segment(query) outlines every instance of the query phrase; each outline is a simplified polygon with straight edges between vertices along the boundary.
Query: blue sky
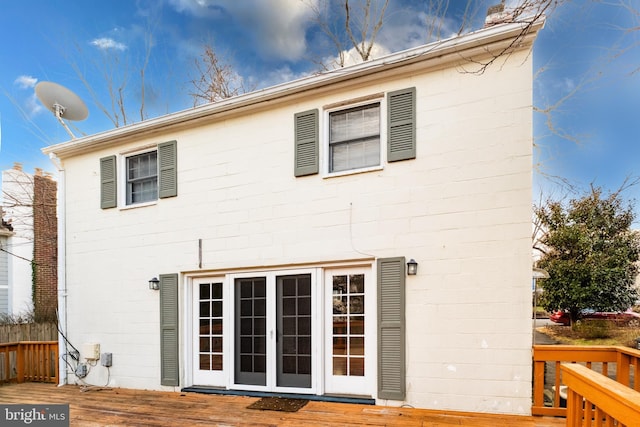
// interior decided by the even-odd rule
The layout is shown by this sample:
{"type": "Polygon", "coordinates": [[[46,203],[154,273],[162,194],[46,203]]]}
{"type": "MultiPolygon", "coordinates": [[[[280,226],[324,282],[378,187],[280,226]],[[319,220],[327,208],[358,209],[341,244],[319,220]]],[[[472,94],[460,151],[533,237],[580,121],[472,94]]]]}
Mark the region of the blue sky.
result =
{"type": "MultiPolygon", "coordinates": [[[[152,35],[151,52],[145,75],[145,107],[148,118],[193,107],[193,100],[188,94],[193,88],[188,82],[195,77],[194,59],[202,52],[203,41],[211,43],[219,55],[232,65],[247,87],[261,88],[298,78],[318,70],[317,63],[332,57],[336,52],[314,23],[309,4],[317,4],[317,0],[66,0],[1,0],[0,25],[0,119],[1,129],[0,168],[5,169],[20,161],[28,172],[37,166],[53,172],[53,166],[40,151],[41,147],[69,140],[69,135],[34,97],[33,85],[39,81],[54,81],[74,91],[86,102],[90,115],[85,121],[73,123],[72,131],[78,136],[108,130],[115,126],[94,102],[94,95],[104,106],[110,103],[104,74],[128,72],[125,92],[130,119],[140,121],[137,101],[141,92],[139,71],[145,58],[145,43],[152,35]],[[95,95],[82,82],[83,77],[95,95]]],[[[572,94],[551,112],[556,134],[545,124],[546,116],[536,112],[534,130],[538,171],[533,182],[548,195],[559,197],[567,193],[549,177],[559,177],[584,190],[592,182],[608,190],[617,189],[626,177],[640,177],[640,29],[640,0],[574,1],[564,3],[550,15],[534,47],[534,106],[543,109],[572,94]],[[571,139],[557,135],[565,132],[571,139]]],[[[393,52],[428,42],[425,25],[429,15],[422,0],[391,0],[383,28],[378,38],[380,52],[393,52]]],[[[446,37],[456,33],[465,2],[451,1],[450,12],[441,29],[446,37]]],[[[475,2],[477,10],[472,29],[481,28],[486,8],[498,0],[475,2]]],[[[627,198],[640,200],[640,184],[624,193],[627,198]]]]}

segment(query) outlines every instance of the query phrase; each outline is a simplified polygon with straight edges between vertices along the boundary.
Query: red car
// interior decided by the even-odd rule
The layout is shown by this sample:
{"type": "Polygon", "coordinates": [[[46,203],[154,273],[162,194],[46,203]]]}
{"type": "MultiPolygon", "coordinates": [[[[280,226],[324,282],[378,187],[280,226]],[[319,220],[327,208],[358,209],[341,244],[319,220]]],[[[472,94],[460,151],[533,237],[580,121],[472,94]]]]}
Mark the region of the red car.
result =
{"type": "MultiPolygon", "coordinates": [[[[631,327],[640,327],[640,315],[630,309],[624,312],[596,312],[595,310],[581,310],[580,319],[601,319],[614,321],[617,325],[623,325],[631,327]]],[[[562,324],[563,325],[570,325],[570,318],[569,314],[563,311],[557,311],[550,315],[549,319],[553,322],[562,324]]]]}

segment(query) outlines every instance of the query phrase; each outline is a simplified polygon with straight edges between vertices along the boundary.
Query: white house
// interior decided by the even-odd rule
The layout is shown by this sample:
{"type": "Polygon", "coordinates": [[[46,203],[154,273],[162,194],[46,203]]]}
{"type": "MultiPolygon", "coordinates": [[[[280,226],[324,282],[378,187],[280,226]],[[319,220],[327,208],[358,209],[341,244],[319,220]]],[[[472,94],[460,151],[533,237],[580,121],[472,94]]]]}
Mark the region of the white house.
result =
{"type": "Polygon", "coordinates": [[[11,307],[9,293],[10,284],[9,275],[9,250],[11,238],[14,235],[13,230],[10,224],[4,221],[2,209],[0,207],[0,315],[7,315],[11,314],[11,307]]]}
{"type": "Polygon", "coordinates": [[[33,190],[33,175],[23,171],[20,164],[16,164],[13,168],[2,171],[2,192],[3,218],[8,221],[11,226],[13,233],[4,239],[3,256],[6,261],[7,283],[7,309],[6,313],[16,315],[33,311],[32,288],[32,268],[34,233],[33,213],[32,208],[34,195],[33,190]]]}
{"type": "Polygon", "coordinates": [[[91,384],[143,389],[176,390],[193,387],[212,392],[265,392],[303,394],[319,399],[356,397],[380,404],[481,412],[529,414],[531,405],[531,340],[532,42],[543,24],[537,23],[520,39],[523,26],[512,22],[371,61],[45,148],[60,170],[60,230],[59,301],[63,331],[61,354],[79,348],[81,369],[61,375],[62,381],[74,382],[76,372],[91,384]],[[479,61],[510,46],[514,47],[483,73],[467,73],[479,61]],[[99,353],[111,353],[111,367],[104,367],[97,359],[99,353]],[[416,275],[406,275],[408,261],[418,262],[416,275]],[[159,278],[159,291],[151,290],[148,281],[159,278]]]}

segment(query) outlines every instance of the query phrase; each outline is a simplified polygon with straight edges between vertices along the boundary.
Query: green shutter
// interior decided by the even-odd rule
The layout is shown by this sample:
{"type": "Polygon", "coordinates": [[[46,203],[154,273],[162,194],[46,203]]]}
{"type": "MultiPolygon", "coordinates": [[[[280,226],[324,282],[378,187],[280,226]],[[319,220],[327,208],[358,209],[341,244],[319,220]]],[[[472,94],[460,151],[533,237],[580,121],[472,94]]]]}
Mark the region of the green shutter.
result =
{"type": "Polygon", "coordinates": [[[316,109],[304,112],[296,113],[294,117],[295,126],[295,159],[294,172],[296,177],[314,174],[317,174],[319,169],[319,135],[318,110],[316,109]]]}
{"type": "Polygon", "coordinates": [[[113,208],[117,206],[117,185],[116,162],[116,155],[111,156],[100,159],[100,175],[101,185],[100,189],[101,205],[101,209],[113,208]]]}
{"type": "Polygon", "coordinates": [[[161,344],[161,385],[170,386],[179,386],[179,352],[178,329],[178,274],[159,275],[160,310],[161,344]]]}
{"type": "Polygon", "coordinates": [[[388,93],[388,131],[387,160],[391,162],[410,159],[414,159],[416,155],[416,90],[415,87],[406,89],[388,93]]]}
{"type": "Polygon", "coordinates": [[[170,141],[158,145],[159,182],[158,185],[159,198],[177,197],[177,141],[170,141]]]}
{"type": "Polygon", "coordinates": [[[405,396],[405,257],[400,257],[378,259],[377,264],[378,299],[378,399],[404,400],[405,396]]]}

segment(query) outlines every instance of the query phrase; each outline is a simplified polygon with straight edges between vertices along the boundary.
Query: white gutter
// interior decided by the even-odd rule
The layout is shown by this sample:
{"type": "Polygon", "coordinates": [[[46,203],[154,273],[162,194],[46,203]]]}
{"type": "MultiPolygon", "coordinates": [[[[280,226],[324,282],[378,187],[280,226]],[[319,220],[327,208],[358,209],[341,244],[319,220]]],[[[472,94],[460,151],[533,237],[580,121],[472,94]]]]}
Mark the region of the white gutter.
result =
{"type": "Polygon", "coordinates": [[[429,67],[474,56],[484,54],[494,49],[498,51],[505,46],[492,46],[500,43],[508,45],[518,38],[522,38],[514,48],[525,45],[544,25],[544,18],[532,23],[522,22],[497,25],[461,36],[454,37],[396,53],[374,60],[292,81],[230,98],[217,102],[151,119],[81,138],[43,148],[43,153],[48,154],[55,153],[57,157],[62,158],[121,142],[127,138],[138,138],[144,135],[166,131],[170,128],[191,125],[193,121],[205,119],[242,108],[256,106],[288,96],[307,96],[309,91],[408,65],[426,62],[429,67]],[[523,32],[529,25],[528,33],[523,37],[523,32]]]}
{"type": "Polygon", "coordinates": [[[57,280],[58,302],[58,326],[59,330],[58,337],[59,369],[59,386],[67,385],[67,365],[61,353],[63,349],[66,349],[66,337],[68,333],[67,324],[67,297],[66,274],[66,196],[65,171],[60,160],[52,152],[48,156],[58,171],[58,198],[57,202],[58,232],[57,253],[58,261],[57,280]]]}

